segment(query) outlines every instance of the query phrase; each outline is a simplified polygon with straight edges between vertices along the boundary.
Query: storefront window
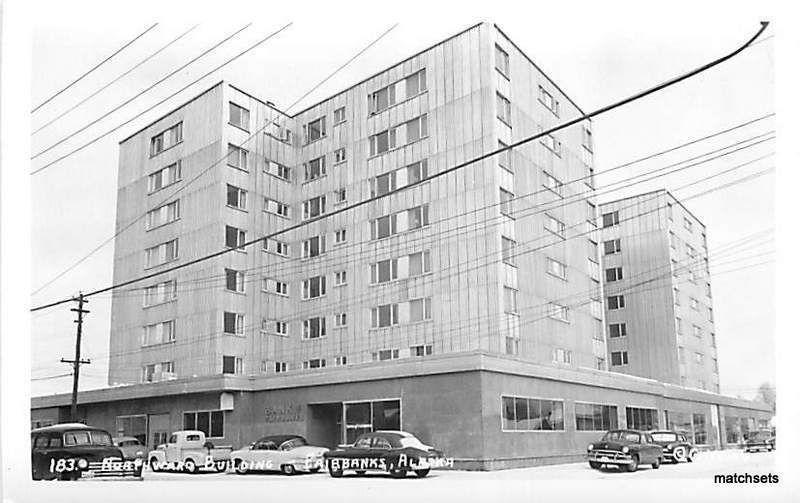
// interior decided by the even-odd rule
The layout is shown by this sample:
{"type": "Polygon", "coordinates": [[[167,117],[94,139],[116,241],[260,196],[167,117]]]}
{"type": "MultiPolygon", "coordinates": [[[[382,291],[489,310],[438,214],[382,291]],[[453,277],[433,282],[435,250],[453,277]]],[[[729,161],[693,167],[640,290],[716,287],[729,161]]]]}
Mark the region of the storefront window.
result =
{"type": "Polygon", "coordinates": [[[706,416],[703,414],[694,413],[693,416],[692,421],[694,429],[694,443],[699,445],[703,445],[707,443],[706,416]]]}
{"type": "Polygon", "coordinates": [[[344,403],[345,428],[345,442],[352,445],[360,434],[377,430],[401,430],[400,415],[400,400],[380,400],[376,401],[344,403]]]}
{"type": "Polygon", "coordinates": [[[658,415],[656,409],[642,408],[626,407],[626,412],[627,428],[646,431],[647,430],[653,430],[658,428],[658,415]]]}
{"type": "Polygon", "coordinates": [[[130,416],[117,416],[116,421],[116,432],[117,436],[127,436],[137,438],[143,445],[147,445],[147,415],[132,415],[130,416]]]}

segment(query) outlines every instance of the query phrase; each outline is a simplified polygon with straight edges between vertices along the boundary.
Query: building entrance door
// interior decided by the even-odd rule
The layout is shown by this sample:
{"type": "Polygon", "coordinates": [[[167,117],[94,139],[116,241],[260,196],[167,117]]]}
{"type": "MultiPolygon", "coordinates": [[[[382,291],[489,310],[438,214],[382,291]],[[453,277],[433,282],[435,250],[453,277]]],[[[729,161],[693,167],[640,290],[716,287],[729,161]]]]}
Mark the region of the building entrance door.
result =
{"type": "Polygon", "coordinates": [[[156,448],[158,445],[166,443],[170,428],[170,415],[168,414],[152,414],[148,416],[148,448],[152,450],[156,448]]]}

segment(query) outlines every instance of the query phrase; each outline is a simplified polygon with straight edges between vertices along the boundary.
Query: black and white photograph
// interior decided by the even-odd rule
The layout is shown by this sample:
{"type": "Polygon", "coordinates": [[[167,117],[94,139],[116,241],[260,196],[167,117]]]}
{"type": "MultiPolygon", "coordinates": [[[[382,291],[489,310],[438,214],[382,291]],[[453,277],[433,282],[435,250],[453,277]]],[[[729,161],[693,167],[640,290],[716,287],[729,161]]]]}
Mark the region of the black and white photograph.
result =
{"type": "Polygon", "coordinates": [[[151,1],[130,2],[7,0],[0,3],[0,297],[1,301],[0,478],[3,502],[312,501],[513,501],[800,502],[796,324],[797,199],[798,17],[776,2],[400,2],[151,1]]]}

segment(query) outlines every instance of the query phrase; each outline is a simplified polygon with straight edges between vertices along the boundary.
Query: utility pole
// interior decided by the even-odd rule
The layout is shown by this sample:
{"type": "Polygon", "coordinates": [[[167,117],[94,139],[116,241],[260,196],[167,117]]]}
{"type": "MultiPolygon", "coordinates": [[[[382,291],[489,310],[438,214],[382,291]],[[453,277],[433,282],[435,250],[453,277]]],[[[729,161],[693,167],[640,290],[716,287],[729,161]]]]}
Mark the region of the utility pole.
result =
{"type": "Polygon", "coordinates": [[[81,343],[83,319],[83,315],[90,312],[84,309],[84,304],[88,303],[81,291],[76,299],[72,299],[78,302],[78,307],[70,310],[77,313],[77,319],[73,321],[77,324],[75,351],[74,360],[67,360],[62,357],[61,362],[66,363],[71,363],[73,366],[73,385],[70,416],[72,422],[78,422],[77,405],[77,401],[80,365],[92,363],[89,360],[81,360],[81,343]]]}

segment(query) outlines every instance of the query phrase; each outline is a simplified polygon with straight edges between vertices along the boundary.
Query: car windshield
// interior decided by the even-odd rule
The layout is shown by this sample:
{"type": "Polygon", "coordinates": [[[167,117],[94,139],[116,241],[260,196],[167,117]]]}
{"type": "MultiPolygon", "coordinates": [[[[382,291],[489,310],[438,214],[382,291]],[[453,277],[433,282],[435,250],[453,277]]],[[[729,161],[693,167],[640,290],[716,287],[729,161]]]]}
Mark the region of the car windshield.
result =
{"type": "Polygon", "coordinates": [[[400,445],[403,447],[411,447],[427,451],[428,447],[415,437],[404,437],[400,439],[400,445]]]}
{"type": "Polygon", "coordinates": [[[286,441],[282,445],[281,443],[280,449],[285,451],[308,445],[305,439],[301,437],[297,437],[286,441]]]}
{"type": "Polygon", "coordinates": [[[657,442],[673,442],[678,440],[677,435],[673,433],[653,433],[652,436],[653,440],[657,442]]]}
{"type": "Polygon", "coordinates": [[[608,441],[624,441],[638,443],[639,441],[639,434],[634,432],[618,431],[613,431],[605,433],[603,440],[608,441]]]}
{"type": "Polygon", "coordinates": [[[103,446],[109,446],[113,445],[111,437],[107,432],[94,430],[85,430],[81,431],[72,431],[64,433],[64,446],[84,446],[88,445],[103,446]]]}

